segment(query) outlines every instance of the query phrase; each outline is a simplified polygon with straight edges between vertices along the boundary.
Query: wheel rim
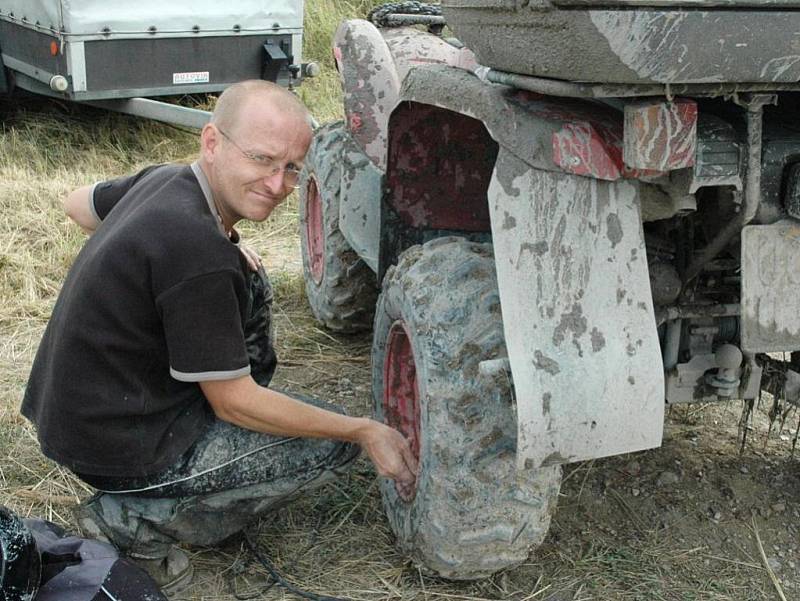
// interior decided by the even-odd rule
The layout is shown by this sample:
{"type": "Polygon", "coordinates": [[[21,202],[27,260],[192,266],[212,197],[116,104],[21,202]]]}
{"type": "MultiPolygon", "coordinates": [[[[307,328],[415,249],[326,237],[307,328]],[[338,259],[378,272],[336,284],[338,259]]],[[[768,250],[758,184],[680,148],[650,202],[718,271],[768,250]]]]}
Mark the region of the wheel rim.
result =
{"type": "Polygon", "coordinates": [[[309,260],[311,276],[316,284],[320,284],[324,274],[324,238],[322,208],[322,201],[316,179],[313,175],[308,179],[306,193],[306,249],[309,260]]]}
{"type": "MultiPolygon", "coordinates": [[[[398,320],[391,327],[388,335],[384,367],[383,408],[385,419],[388,424],[402,433],[408,440],[415,458],[419,461],[420,441],[420,408],[416,369],[411,342],[405,323],[398,320]]],[[[416,485],[412,494],[416,495],[416,485]]]]}

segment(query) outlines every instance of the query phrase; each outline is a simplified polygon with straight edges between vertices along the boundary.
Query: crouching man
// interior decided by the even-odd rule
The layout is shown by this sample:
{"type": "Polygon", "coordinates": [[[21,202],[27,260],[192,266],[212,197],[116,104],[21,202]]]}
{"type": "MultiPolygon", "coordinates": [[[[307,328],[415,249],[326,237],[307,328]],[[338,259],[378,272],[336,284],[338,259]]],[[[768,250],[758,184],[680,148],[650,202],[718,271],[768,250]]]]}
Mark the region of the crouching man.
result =
{"type": "Polygon", "coordinates": [[[380,475],[395,479],[401,492],[413,487],[417,466],[405,438],[395,430],[371,419],[350,417],[318,400],[299,400],[267,387],[277,364],[270,336],[272,292],[265,274],[255,258],[239,250],[234,225],[241,219],[263,222],[295,187],[312,135],[306,110],[291,93],[263,81],[236,83],[221,95],[211,122],[202,130],[200,156],[193,165],[159,165],[130,176],[76,189],[65,202],[68,215],[91,234],[66,279],[37,354],[22,405],[22,413],[36,425],[43,453],[71,470],[100,492],[77,508],[77,519],[85,534],[107,539],[144,566],[167,592],[174,592],[192,577],[188,558],[174,543],[211,545],[243,529],[252,520],[337,475],[364,449],[380,475]]]}

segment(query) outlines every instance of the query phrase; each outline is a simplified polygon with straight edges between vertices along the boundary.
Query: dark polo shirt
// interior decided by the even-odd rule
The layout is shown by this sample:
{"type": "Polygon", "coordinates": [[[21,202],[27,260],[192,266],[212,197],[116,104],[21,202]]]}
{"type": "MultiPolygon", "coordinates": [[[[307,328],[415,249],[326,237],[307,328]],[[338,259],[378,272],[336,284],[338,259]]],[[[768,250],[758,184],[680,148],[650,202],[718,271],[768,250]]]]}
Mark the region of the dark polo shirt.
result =
{"type": "Polygon", "coordinates": [[[23,400],[22,413],[35,424],[44,454],[74,471],[86,474],[108,476],[141,476],[158,472],[173,463],[196,439],[213,415],[196,382],[240,377],[250,372],[243,332],[248,300],[242,256],[220,225],[204,175],[198,166],[165,165],[148,168],[133,176],[96,184],[89,202],[100,224],[81,250],[66,279],[39,348],[23,400]]]}

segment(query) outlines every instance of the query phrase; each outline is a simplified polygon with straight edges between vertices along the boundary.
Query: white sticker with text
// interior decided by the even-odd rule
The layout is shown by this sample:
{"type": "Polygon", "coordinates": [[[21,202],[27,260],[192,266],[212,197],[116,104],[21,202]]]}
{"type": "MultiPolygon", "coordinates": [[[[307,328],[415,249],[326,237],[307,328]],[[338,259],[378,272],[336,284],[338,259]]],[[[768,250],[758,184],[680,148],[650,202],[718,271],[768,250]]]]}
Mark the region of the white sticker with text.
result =
{"type": "Polygon", "coordinates": [[[189,72],[173,73],[173,84],[176,85],[184,84],[207,83],[209,82],[209,72],[189,72]]]}

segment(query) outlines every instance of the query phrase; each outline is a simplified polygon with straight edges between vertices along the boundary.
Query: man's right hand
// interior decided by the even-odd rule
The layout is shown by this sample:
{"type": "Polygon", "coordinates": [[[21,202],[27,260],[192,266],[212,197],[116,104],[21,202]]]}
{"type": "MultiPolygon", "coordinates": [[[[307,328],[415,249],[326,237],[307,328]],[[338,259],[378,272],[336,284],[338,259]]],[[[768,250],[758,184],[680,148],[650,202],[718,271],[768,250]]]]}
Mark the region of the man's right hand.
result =
{"type": "Polygon", "coordinates": [[[405,437],[396,430],[377,421],[366,419],[366,425],[358,439],[359,444],[371,459],[379,475],[393,479],[396,483],[398,494],[405,500],[409,500],[412,496],[418,473],[418,464],[405,437]]]}

